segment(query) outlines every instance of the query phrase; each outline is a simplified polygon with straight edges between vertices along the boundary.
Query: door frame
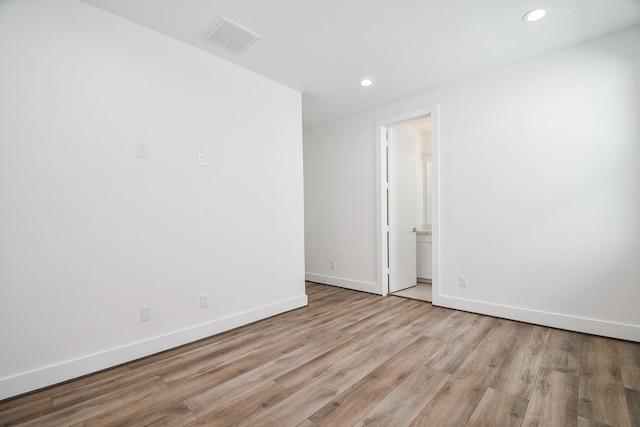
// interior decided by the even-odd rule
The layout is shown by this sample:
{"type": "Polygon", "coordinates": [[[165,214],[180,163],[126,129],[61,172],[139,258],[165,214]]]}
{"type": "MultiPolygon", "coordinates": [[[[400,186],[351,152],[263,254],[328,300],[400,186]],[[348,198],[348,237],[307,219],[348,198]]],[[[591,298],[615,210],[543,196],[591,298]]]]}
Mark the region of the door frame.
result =
{"type": "Polygon", "coordinates": [[[376,227],[377,249],[377,282],[381,295],[385,296],[389,293],[388,246],[388,220],[387,215],[388,211],[387,188],[387,152],[386,131],[388,127],[427,116],[431,116],[432,132],[431,136],[432,148],[432,263],[433,268],[432,283],[432,301],[434,305],[438,305],[439,301],[440,266],[439,262],[440,258],[440,166],[439,155],[440,149],[439,126],[439,104],[432,104],[379,120],[375,122],[376,166],[376,227]]]}

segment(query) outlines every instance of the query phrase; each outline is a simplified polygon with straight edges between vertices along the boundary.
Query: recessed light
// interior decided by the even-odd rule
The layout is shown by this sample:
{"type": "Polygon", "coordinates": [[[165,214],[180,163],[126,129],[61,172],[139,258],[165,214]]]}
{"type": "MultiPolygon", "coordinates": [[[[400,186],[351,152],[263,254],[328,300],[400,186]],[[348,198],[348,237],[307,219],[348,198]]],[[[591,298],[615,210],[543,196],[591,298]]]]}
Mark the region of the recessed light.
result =
{"type": "Polygon", "coordinates": [[[373,83],[374,82],[370,79],[363,79],[362,81],[361,79],[360,85],[363,87],[368,87],[372,85],[373,83]]]}
{"type": "Polygon", "coordinates": [[[542,8],[536,8],[526,13],[522,18],[524,22],[534,22],[539,20],[543,18],[546,14],[546,10],[542,8]]]}

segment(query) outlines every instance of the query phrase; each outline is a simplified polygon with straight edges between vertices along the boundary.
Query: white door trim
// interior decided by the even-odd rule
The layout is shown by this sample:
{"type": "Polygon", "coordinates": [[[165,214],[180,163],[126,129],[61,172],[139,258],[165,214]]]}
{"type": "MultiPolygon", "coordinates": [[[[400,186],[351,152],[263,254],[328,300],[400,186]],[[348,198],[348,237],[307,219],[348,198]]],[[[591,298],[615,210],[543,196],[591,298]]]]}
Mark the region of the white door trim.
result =
{"type": "Polygon", "coordinates": [[[387,127],[431,115],[432,131],[432,172],[433,176],[432,215],[432,254],[433,270],[432,285],[433,293],[432,297],[434,305],[438,305],[440,296],[439,288],[440,278],[440,184],[440,166],[439,155],[440,149],[438,104],[433,104],[379,120],[375,122],[376,166],[376,211],[377,265],[377,284],[381,295],[388,295],[388,271],[387,266],[388,252],[387,229],[387,198],[386,175],[387,162],[386,131],[387,127]]]}

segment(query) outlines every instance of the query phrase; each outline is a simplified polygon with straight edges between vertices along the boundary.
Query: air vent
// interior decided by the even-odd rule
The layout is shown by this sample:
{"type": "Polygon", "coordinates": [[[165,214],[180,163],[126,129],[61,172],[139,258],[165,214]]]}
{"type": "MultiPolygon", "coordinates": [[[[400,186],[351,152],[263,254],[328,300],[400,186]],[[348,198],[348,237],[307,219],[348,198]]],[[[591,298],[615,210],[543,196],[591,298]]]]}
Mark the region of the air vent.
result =
{"type": "Polygon", "coordinates": [[[241,53],[247,48],[261,38],[259,35],[247,29],[224,17],[221,18],[221,19],[205,37],[206,40],[223,47],[237,54],[241,53]]]}

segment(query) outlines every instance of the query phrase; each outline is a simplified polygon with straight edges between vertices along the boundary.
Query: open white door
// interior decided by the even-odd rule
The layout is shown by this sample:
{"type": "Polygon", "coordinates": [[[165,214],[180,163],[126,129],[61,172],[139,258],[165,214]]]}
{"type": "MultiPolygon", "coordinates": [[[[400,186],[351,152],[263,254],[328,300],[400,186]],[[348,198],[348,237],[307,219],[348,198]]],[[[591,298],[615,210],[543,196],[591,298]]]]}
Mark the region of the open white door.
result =
{"type": "Polygon", "coordinates": [[[416,146],[415,137],[389,127],[388,177],[389,187],[388,199],[389,243],[389,292],[395,292],[416,285],[417,270],[416,265],[416,210],[417,206],[416,197],[416,146]]]}

